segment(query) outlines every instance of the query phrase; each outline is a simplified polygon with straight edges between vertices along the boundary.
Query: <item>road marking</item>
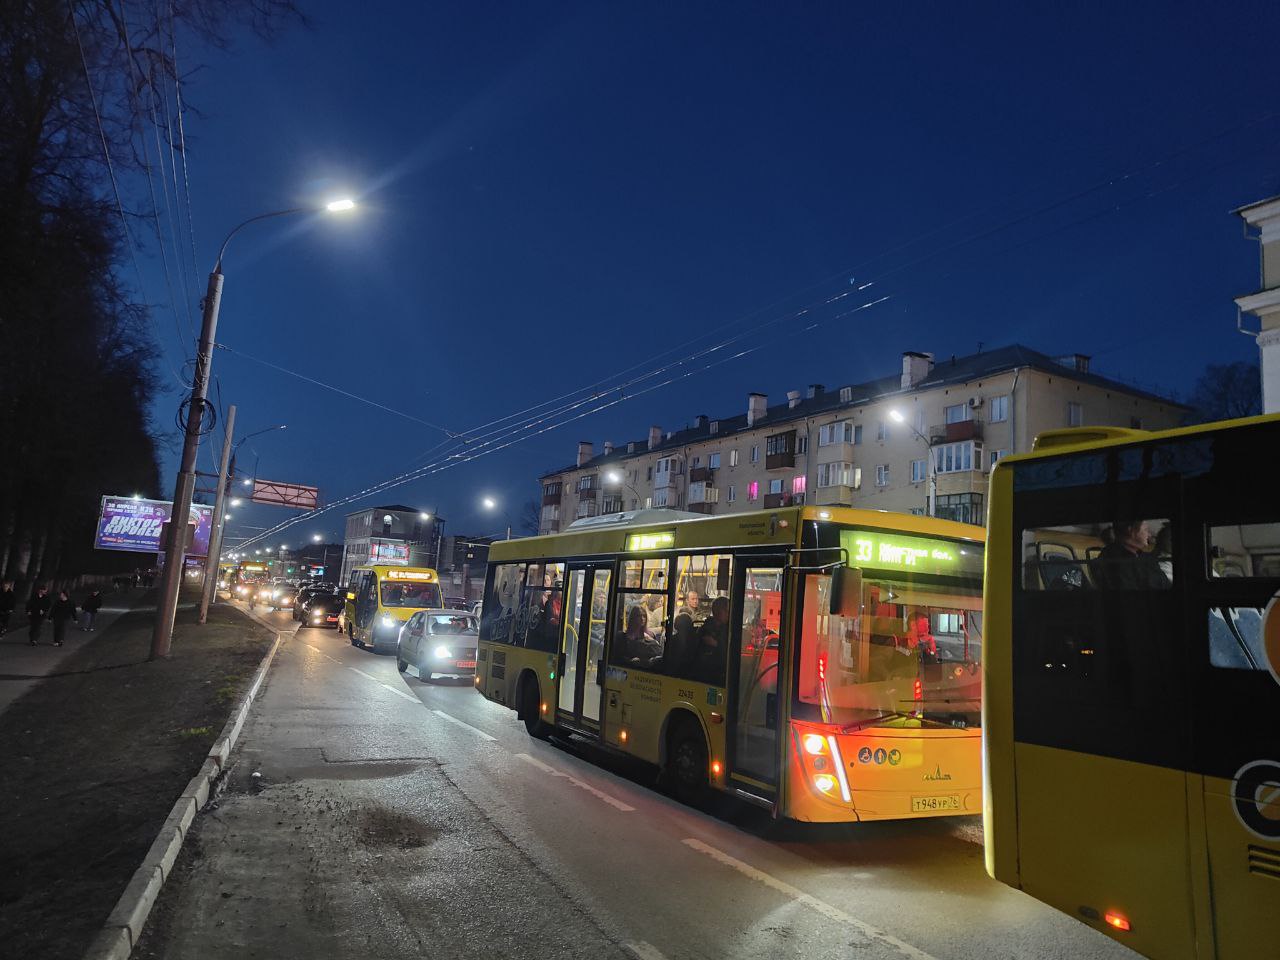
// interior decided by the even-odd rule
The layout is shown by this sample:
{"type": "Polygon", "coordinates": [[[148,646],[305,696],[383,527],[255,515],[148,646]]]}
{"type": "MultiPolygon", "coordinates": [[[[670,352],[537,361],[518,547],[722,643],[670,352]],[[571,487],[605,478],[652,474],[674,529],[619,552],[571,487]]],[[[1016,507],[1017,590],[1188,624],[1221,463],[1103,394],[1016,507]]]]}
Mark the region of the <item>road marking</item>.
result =
{"type": "Polygon", "coordinates": [[[356,673],[381,685],[382,681],[377,677],[367,673],[355,667],[348,666],[349,669],[356,673]]]}
{"type": "Polygon", "coordinates": [[[381,686],[397,696],[415,703],[422,703],[419,699],[403,690],[397,688],[387,683],[381,683],[381,686]]]}
{"type": "Polygon", "coordinates": [[[901,955],[916,960],[937,960],[929,954],[871,925],[859,920],[839,909],[806,893],[787,883],[695,838],[686,838],[682,842],[689,847],[714,859],[808,907],[828,919],[850,926],[869,938],[891,948],[901,955]]]}
{"type": "Polygon", "coordinates": [[[652,945],[644,941],[622,942],[622,947],[640,960],[666,960],[665,955],[652,945]]]}
{"type": "Polygon", "coordinates": [[[633,812],[635,808],[616,798],[594,787],[527,754],[522,753],[515,756],[552,776],[565,779],[571,784],[582,789],[608,804],[623,812],[633,812]]]}
{"type": "Polygon", "coordinates": [[[492,736],[477,728],[438,709],[433,709],[433,713],[445,720],[468,730],[486,740],[492,742],[497,742],[497,738],[492,736]]]}

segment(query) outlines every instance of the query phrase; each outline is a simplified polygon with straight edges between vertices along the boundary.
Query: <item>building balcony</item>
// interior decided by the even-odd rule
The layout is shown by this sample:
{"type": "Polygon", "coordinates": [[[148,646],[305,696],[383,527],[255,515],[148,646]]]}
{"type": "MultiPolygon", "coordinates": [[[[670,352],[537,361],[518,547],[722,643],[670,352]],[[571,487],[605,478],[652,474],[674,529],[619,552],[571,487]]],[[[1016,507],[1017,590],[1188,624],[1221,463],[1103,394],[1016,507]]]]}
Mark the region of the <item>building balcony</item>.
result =
{"type": "Polygon", "coordinates": [[[619,513],[623,511],[623,497],[615,495],[608,495],[602,498],[599,512],[601,515],[615,513],[619,513]]]}
{"type": "Polygon", "coordinates": [[[655,489],[672,488],[676,486],[681,479],[681,474],[674,472],[667,472],[659,473],[655,472],[653,479],[653,484],[655,489]]]}
{"type": "Polygon", "coordinates": [[[835,485],[815,488],[812,502],[817,505],[824,506],[851,506],[856,492],[852,486],[844,485],[835,485]]]}
{"type": "Polygon", "coordinates": [[[857,448],[853,443],[842,442],[828,444],[820,447],[815,447],[810,451],[811,461],[815,463],[850,462],[854,461],[857,448]]]}
{"type": "Polygon", "coordinates": [[[713,483],[716,470],[710,467],[700,466],[689,469],[689,481],[692,483],[700,482],[713,483]]]}
{"type": "Polygon", "coordinates": [[[688,502],[690,506],[697,504],[713,504],[719,501],[720,492],[718,488],[707,486],[700,487],[690,486],[688,502]]]}
{"type": "Polygon", "coordinates": [[[597,498],[598,488],[592,487],[587,487],[589,488],[578,489],[577,493],[579,501],[594,500],[597,498]]]}
{"type": "Polygon", "coordinates": [[[793,495],[789,493],[764,494],[763,503],[763,509],[776,509],[791,506],[793,505],[793,495]]]}
{"type": "Polygon", "coordinates": [[[688,504],[686,509],[691,512],[710,515],[714,513],[715,507],[715,502],[702,502],[700,503],[692,503],[688,504]]]}
{"type": "Polygon", "coordinates": [[[955,442],[978,439],[983,439],[983,426],[982,421],[975,419],[931,426],[928,432],[931,443],[935,444],[955,442]]]}
{"type": "Polygon", "coordinates": [[[557,505],[561,503],[562,497],[562,492],[558,491],[554,493],[544,493],[542,500],[542,505],[545,506],[557,505]]]}
{"type": "Polygon", "coordinates": [[[787,469],[794,468],[796,461],[796,455],[793,450],[784,452],[766,455],[766,470],[787,469]]]}

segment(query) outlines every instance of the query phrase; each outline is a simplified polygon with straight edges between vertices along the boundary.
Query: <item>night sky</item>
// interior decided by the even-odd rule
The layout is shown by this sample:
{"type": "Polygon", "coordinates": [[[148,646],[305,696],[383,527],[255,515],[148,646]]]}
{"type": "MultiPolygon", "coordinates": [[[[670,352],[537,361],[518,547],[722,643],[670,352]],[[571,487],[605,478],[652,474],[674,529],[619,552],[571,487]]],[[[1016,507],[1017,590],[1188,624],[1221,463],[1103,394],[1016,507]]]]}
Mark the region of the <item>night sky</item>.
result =
{"type": "MultiPolygon", "coordinates": [[[[745,410],[746,394],[855,382],[896,371],[903,349],[950,356],[1018,341],[1049,353],[1092,353],[1097,371],[1184,396],[1206,362],[1256,358],[1253,341],[1237,333],[1233,297],[1258,287],[1258,254],[1230,210],[1280,191],[1280,107],[1274,67],[1280,3],[1068,5],[980,13],[958,4],[359,4],[305,3],[313,22],[268,45],[246,35],[229,52],[186,53],[204,65],[184,86],[198,277],[186,241],[188,301],[197,298],[225,231],[252,214],[352,193],[361,205],[355,214],[259,223],[236,238],[229,252],[218,342],[215,401],[238,404],[239,436],[278,422],[290,428],[245,444],[240,463],[268,478],[318,485],[328,503],[420,464],[445,435],[423,423],[332,393],[245,358],[247,353],[459,433],[631,368],[640,373],[740,333],[741,341],[679,369],[696,373],[552,431],[360,503],[404,503],[440,512],[452,533],[497,533],[536,492],[535,476],[573,461],[576,441],[643,439],[650,423],[676,430],[701,413],[726,416],[745,410]],[[478,507],[485,494],[503,505],[495,516],[478,507]]],[[[178,394],[171,371],[191,352],[186,305],[174,316],[155,249],[145,264],[168,390],[156,403],[156,427],[171,430],[178,394]]],[[[272,538],[272,544],[340,534],[344,506],[272,538]]],[[[282,509],[235,509],[231,536],[289,517],[282,509]]],[[[165,496],[170,496],[178,445],[165,448],[165,496]]],[[[213,449],[204,444],[200,469],[213,469],[213,449]]]]}

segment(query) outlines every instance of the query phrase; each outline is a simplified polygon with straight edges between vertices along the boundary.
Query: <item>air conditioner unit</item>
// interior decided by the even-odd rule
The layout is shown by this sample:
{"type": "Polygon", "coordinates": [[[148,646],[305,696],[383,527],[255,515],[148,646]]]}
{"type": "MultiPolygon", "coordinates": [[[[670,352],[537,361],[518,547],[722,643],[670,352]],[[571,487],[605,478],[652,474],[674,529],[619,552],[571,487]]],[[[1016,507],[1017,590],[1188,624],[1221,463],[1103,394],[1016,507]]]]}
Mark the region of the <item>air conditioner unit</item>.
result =
{"type": "Polygon", "coordinates": [[[971,409],[979,409],[983,404],[983,398],[978,396],[968,398],[968,407],[971,409]]]}

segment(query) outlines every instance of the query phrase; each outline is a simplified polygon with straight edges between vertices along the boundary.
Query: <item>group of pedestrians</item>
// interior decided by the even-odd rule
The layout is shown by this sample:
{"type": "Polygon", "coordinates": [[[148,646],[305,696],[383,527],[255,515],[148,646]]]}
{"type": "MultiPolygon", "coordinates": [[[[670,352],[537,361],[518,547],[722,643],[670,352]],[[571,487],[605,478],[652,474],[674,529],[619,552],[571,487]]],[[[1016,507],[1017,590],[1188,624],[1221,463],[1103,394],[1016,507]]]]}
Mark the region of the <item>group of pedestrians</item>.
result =
{"type": "MultiPolygon", "coordinates": [[[[97,615],[102,605],[101,590],[94,590],[78,607],[65,590],[59,590],[56,598],[51,596],[47,586],[41,585],[24,606],[28,621],[28,642],[32,647],[39,644],[46,620],[52,623],[54,646],[63,646],[69,623],[79,622],[83,632],[92,632],[97,615]]],[[[0,588],[0,637],[7,632],[12,615],[17,606],[17,598],[12,582],[5,582],[0,588]]]]}

